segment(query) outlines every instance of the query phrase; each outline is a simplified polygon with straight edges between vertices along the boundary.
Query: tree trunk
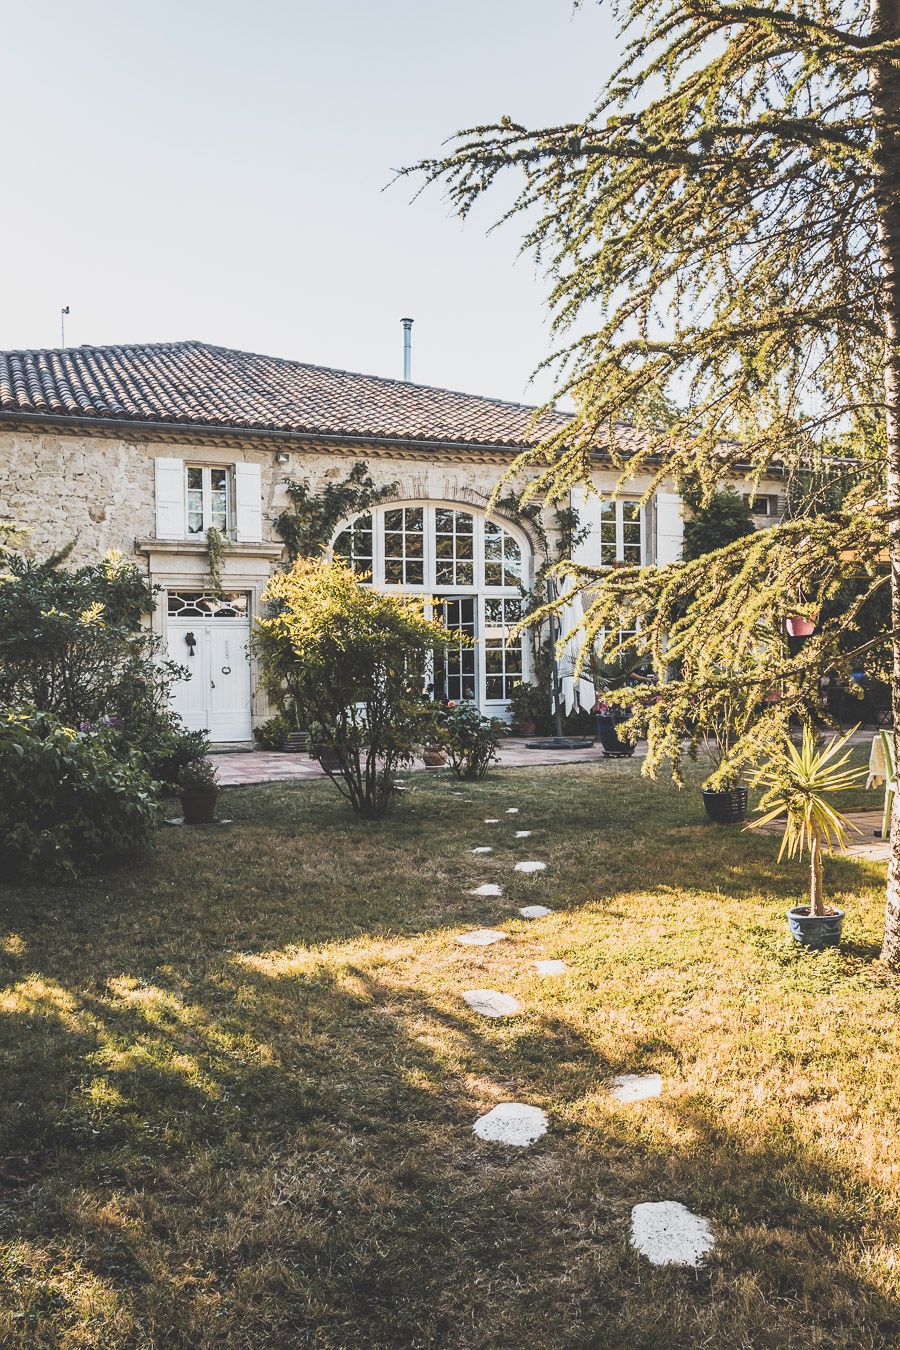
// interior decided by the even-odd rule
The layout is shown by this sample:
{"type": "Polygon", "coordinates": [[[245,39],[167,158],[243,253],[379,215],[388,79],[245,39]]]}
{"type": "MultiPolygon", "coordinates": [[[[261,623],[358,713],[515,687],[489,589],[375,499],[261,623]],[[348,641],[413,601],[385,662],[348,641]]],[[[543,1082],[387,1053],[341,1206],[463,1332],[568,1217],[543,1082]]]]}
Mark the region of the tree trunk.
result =
{"type": "MultiPolygon", "coordinates": [[[[900,133],[900,68],[884,61],[873,74],[872,91],[878,130],[876,145],[875,176],[878,237],[882,276],[885,337],[884,384],[886,410],[887,460],[887,498],[890,515],[889,532],[893,673],[892,702],[895,748],[900,727],[900,515],[900,133]]],[[[894,795],[890,832],[891,848],[887,885],[885,927],[882,960],[891,967],[900,968],[900,795],[894,795]]],[[[900,0],[877,0],[875,25],[883,40],[895,40],[900,33],[900,0]]]]}
{"type": "Polygon", "coordinates": [[[824,884],[821,839],[817,833],[813,833],[811,838],[810,855],[810,894],[809,913],[810,917],[825,914],[824,899],[824,884]]]}

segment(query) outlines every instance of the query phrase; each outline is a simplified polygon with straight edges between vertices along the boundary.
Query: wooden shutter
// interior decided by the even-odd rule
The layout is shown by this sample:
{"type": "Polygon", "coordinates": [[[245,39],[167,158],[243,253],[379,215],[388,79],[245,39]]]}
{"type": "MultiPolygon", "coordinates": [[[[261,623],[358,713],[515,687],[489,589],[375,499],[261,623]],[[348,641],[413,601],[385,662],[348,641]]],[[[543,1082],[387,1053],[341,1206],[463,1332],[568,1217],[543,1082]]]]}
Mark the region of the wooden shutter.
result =
{"type": "Polygon", "coordinates": [[[600,537],[600,528],[602,499],[594,493],[590,493],[583,487],[574,487],[571,491],[571,506],[578,514],[579,522],[575,532],[587,526],[589,531],[583,540],[577,543],[573,551],[573,561],[593,566],[599,566],[601,554],[600,537]]]}
{"type": "Polygon", "coordinates": [[[156,538],[179,540],[186,538],[185,502],[185,484],[184,461],[180,458],[159,457],[155,459],[155,508],[156,538]]]}
{"type": "Polygon", "coordinates": [[[676,493],[658,492],[656,496],[656,564],[662,566],[680,559],[683,545],[683,523],[681,497],[676,493]]]}
{"type": "Polygon", "coordinates": [[[237,462],[234,466],[234,485],[236,538],[238,543],[255,543],[262,542],[262,490],[260,465],[248,462],[237,462]]]}

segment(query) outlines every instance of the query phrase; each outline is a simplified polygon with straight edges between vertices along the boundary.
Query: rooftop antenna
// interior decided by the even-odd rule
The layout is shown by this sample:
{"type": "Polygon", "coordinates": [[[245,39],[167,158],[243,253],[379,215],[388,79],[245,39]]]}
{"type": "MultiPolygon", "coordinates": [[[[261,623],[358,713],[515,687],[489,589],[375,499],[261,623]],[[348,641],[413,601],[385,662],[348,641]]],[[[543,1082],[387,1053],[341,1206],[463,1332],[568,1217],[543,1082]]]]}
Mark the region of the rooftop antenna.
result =
{"type": "Polygon", "coordinates": [[[411,378],[411,333],[413,318],[405,317],[400,320],[403,328],[403,380],[408,383],[411,378]]]}
{"type": "Polygon", "coordinates": [[[60,313],[61,337],[61,347],[65,350],[65,316],[69,315],[70,311],[70,307],[67,305],[61,308],[60,313]]]}

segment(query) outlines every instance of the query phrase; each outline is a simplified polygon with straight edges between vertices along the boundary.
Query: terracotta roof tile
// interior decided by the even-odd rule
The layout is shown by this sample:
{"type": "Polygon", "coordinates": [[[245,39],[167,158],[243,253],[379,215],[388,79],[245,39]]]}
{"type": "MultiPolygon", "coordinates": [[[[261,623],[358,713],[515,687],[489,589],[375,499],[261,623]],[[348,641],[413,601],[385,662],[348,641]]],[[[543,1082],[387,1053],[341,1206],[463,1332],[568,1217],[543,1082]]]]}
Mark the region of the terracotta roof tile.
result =
{"type": "Polygon", "coordinates": [[[518,449],[567,424],[564,413],[545,413],[536,429],[531,424],[533,407],[458,392],[224,348],[195,341],[171,343],[0,352],[0,412],[8,417],[23,413],[62,419],[74,417],[294,434],[365,437],[392,440],[454,443],[518,449]]]}

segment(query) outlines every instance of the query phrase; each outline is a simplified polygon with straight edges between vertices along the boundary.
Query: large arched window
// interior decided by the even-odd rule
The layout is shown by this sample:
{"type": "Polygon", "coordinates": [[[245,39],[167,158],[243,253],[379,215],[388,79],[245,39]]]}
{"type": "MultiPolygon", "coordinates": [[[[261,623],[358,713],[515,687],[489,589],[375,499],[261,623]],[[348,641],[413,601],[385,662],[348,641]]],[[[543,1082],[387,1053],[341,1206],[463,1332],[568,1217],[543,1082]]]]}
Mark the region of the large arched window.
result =
{"type": "Polygon", "coordinates": [[[456,505],[417,502],[382,505],[360,514],[341,527],[332,545],[333,552],[380,589],[418,591],[437,599],[446,625],[467,635],[474,645],[463,642],[436,664],[434,679],[436,696],[455,699],[472,698],[496,716],[503,712],[516,682],[528,677],[526,643],[510,637],[510,630],[522,615],[522,597],[531,580],[531,553],[525,533],[478,510],[456,505]]]}

